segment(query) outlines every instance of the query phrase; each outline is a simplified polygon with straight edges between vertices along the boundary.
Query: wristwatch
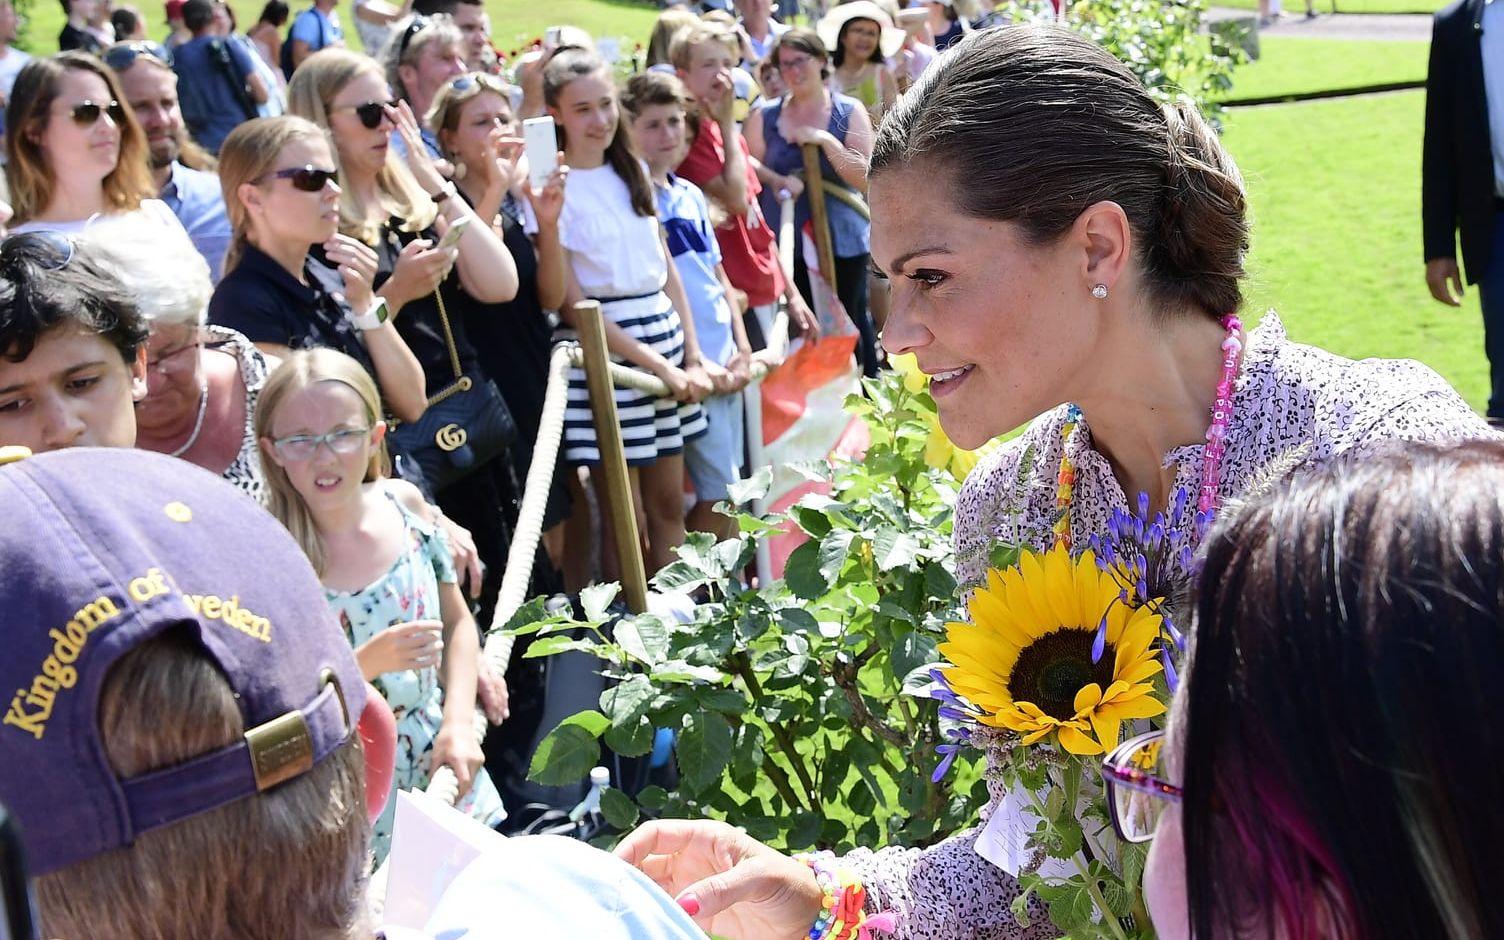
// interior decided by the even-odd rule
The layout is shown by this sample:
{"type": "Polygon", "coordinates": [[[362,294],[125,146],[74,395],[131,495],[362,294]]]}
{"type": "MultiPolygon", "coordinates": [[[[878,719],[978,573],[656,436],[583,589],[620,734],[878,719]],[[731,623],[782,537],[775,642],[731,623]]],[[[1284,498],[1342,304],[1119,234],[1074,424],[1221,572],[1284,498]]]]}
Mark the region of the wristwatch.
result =
{"type": "Polygon", "coordinates": [[[431,194],[431,198],[435,204],[442,204],[455,194],[455,188],[453,183],[446,182],[439,193],[431,194]]]}
{"type": "Polygon", "coordinates": [[[368,331],[378,329],[391,318],[385,297],[375,296],[371,306],[365,314],[355,314],[353,310],[347,313],[347,318],[357,328],[363,331],[368,331]]]}

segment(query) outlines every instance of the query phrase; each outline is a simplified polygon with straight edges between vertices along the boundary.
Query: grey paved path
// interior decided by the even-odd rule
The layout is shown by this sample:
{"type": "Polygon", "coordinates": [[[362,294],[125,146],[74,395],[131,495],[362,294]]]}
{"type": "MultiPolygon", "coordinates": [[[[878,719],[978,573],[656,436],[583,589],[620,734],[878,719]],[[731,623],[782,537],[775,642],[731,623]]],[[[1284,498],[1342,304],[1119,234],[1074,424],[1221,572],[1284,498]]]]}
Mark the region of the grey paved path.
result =
{"type": "MultiPolygon", "coordinates": [[[[1424,14],[1389,15],[1385,14],[1336,14],[1324,13],[1312,19],[1304,18],[1304,0],[1284,0],[1285,14],[1271,25],[1260,29],[1260,36],[1361,40],[1430,40],[1432,16],[1424,14]]],[[[1256,15],[1254,11],[1214,7],[1207,18],[1212,20],[1256,15]]],[[[1330,9],[1330,0],[1317,0],[1317,11],[1330,9]]]]}

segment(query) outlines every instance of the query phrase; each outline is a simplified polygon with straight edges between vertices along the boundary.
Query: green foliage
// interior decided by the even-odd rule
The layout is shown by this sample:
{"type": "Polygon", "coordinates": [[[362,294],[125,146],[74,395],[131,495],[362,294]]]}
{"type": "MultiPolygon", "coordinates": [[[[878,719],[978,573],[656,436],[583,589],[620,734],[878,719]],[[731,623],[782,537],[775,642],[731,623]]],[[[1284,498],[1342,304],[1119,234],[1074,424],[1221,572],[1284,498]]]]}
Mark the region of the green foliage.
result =
{"type": "MultiPolygon", "coordinates": [[[[935,701],[920,696],[947,622],[959,616],[950,540],[952,511],[959,484],[948,468],[928,466],[924,456],[935,418],[929,395],[909,390],[891,373],[846,402],[870,427],[872,444],[863,462],[806,468],[807,473],[830,483],[829,495],[806,495],[785,514],[763,518],[725,506],[738,520],[742,536],[717,544],[707,535],[692,535],[657,579],[658,587],[706,596],[687,625],[645,615],[624,619],[607,635],[602,623],[608,594],[591,594],[585,621],[513,623],[514,633],[541,633],[552,649],[594,648],[613,684],[601,697],[599,709],[569,718],[547,737],[529,772],[536,780],[554,782],[584,777],[604,746],[627,757],[647,753],[656,726],[676,729],[679,784],[672,792],[652,787],[634,801],[614,791],[601,804],[612,822],[620,825],[641,815],[723,818],[780,848],[929,843],[971,823],[986,789],[972,786],[979,774],[975,755],[937,784],[931,778],[940,731],[935,701]],[[809,538],[789,559],[784,579],[759,588],[744,587],[740,576],[754,557],[756,539],[779,526],[796,527],[809,538]]],[[[767,487],[766,473],[733,494],[746,503],[767,487]]]]}
{"type": "MultiPolygon", "coordinates": [[[[1202,0],[1078,0],[1068,5],[1063,24],[1093,40],[1127,65],[1157,99],[1168,104],[1185,98],[1193,102],[1210,118],[1216,118],[1221,111],[1215,102],[1231,89],[1233,68],[1247,56],[1216,33],[1207,36],[1201,31],[1208,5],[1202,0]]],[[[1016,20],[1052,22],[1057,18],[1050,4],[1013,2],[1010,13],[1016,20]]]]}

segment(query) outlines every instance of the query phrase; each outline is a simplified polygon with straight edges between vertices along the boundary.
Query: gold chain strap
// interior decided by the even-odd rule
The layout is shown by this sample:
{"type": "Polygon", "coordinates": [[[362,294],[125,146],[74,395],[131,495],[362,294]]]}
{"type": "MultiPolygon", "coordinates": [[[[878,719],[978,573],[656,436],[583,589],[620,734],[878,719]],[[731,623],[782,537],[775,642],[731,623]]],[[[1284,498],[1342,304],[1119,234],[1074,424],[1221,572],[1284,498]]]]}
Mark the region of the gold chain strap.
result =
{"type": "Polygon", "coordinates": [[[471,379],[463,374],[447,310],[440,287],[435,289],[434,295],[437,303],[446,344],[455,378],[455,382],[429,398],[427,404],[431,407],[461,392],[468,391],[472,386],[471,379]]]}

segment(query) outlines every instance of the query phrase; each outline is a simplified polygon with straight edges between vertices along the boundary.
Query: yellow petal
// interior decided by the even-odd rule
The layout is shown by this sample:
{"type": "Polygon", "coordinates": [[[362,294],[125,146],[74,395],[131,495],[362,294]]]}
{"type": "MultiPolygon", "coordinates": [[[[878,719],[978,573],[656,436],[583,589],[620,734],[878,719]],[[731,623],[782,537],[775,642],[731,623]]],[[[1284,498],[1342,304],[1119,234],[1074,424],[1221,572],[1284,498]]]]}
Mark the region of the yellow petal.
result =
{"type": "Polygon", "coordinates": [[[1163,668],[1157,659],[1147,659],[1134,664],[1125,671],[1117,674],[1119,678],[1128,683],[1139,683],[1160,672],[1163,668]]]}
{"type": "Polygon", "coordinates": [[[1118,744],[1121,726],[1121,721],[1109,714],[1107,710],[1099,710],[1092,713],[1090,717],[1091,723],[1098,739],[1104,750],[1110,750],[1118,744]]]}
{"type": "Polygon", "coordinates": [[[1103,707],[1101,711],[1118,719],[1125,720],[1149,718],[1156,717],[1166,712],[1168,707],[1164,703],[1149,695],[1145,695],[1128,701],[1103,707]]]}
{"type": "Polygon", "coordinates": [[[1049,727],[1045,727],[1022,738],[1021,743],[1024,745],[1031,745],[1036,743],[1050,734],[1053,729],[1049,727]]]}
{"type": "Polygon", "coordinates": [[[1089,683],[1078,691],[1074,700],[1074,710],[1079,716],[1093,708],[1103,699],[1102,688],[1096,683],[1089,683]]]}
{"type": "Polygon", "coordinates": [[[1071,725],[1062,725],[1059,732],[1059,739],[1061,747],[1069,753],[1086,756],[1104,753],[1103,747],[1091,737],[1081,732],[1071,725]]]}

